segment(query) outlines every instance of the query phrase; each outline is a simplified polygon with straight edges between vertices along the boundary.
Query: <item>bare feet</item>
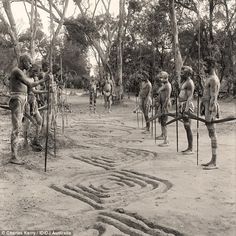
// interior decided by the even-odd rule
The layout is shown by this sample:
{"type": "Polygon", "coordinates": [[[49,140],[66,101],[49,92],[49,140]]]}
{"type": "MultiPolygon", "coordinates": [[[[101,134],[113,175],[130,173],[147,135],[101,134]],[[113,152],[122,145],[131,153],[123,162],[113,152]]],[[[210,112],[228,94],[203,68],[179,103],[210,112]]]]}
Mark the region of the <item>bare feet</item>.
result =
{"type": "Polygon", "coordinates": [[[25,163],[24,162],[20,160],[15,157],[12,157],[9,161],[9,163],[19,165],[24,165],[25,163]]]}
{"type": "Polygon", "coordinates": [[[164,141],[164,142],[158,145],[158,146],[163,147],[165,147],[169,146],[169,142],[168,141],[164,141]]]}
{"type": "Polygon", "coordinates": [[[151,132],[149,130],[145,130],[141,133],[145,134],[149,134],[151,132]]]}
{"type": "Polygon", "coordinates": [[[191,150],[193,149],[188,149],[190,148],[187,149],[182,151],[182,154],[187,155],[191,155],[195,153],[191,150]]]}
{"type": "Polygon", "coordinates": [[[210,162],[203,164],[200,165],[203,166],[208,166],[215,165],[216,167],[216,164],[211,161],[210,162]]]}
{"type": "Polygon", "coordinates": [[[154,139],[159,140],[164,140],[164,136],[162,135],[159,136],[154,139]]]}
{"type": "Polygon", "coordinates": [[[210,162],[209,163],[203,164],[200,165],[204,168],[202,169],[209,170],[218,169],[218,166],[217,168],[216,163],[210,162]]]}

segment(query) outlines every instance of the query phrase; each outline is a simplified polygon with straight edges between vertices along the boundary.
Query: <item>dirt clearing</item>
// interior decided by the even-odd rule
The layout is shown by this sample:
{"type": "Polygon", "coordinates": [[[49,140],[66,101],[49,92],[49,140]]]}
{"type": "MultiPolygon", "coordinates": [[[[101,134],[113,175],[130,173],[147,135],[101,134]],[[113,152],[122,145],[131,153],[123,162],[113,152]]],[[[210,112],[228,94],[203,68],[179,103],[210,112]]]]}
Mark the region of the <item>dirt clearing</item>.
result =
{"type": "MultiPolygon", "coordinates": [[[[83,236],[133,235],[138,236],[151,235],[230,236],[236,235],[236,148],[235,144],[236,136],[236,126],[234,121],[217,125],[218,144],[218,163],[219,169],[207,171],[196,165],[196,121],[193,124],[195,155],[186,156],[176,152],[175,129],[175,124],[169,125],[170,146],[160,148],[154,141],[152,135],[143,133],[142,129],[137,127],[136,116],[132,111],[135,106],[134,98],[129,100],[127,98],[121,106],[113,106],[112,113],[103,113],[103,99],[98,99],[97,114],[89,115],[88,106],[88,96],[69,96],[73,112],[69,113],[64,136],[61,132],[61,115],[58,116],[58,153],[56,158],[50,155],[48,161],[48,171],[44,173],[44,153],[38,153],[24,150],[20,153],[26,161],[26,166],[17,166],[6,163],[10,156],[10,138],[11,126],[9,113],[1,110],[0,121],[1,132],[0,141],[0,197],[0,229],[35,230],[48,230],[52,229],[63,230],[73,230],[74,235],[83,236]]],[[[209,161],[211,153],[210,143],[205,126],[201,122],[200,127],[200,143],[199,164],[209,161]]],[[[235,100],[228,102],[221,102],[222,117],[235,114],[235,100]]],[[[186,147],[186,137],[183,125],[179,122],[179,145],[181,150],[186,147]]],[[[157,136],[161,128],[157,123],[157,136]]]]}

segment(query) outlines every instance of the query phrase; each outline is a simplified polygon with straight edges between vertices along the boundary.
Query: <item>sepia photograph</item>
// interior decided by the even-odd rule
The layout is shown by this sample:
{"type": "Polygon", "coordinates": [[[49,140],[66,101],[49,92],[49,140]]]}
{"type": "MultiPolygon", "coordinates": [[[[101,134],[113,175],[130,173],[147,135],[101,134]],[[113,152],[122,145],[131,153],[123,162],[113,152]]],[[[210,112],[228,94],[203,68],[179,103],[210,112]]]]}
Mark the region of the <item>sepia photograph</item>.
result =
{"type": "Polygon", "coordinates": [[[0,0],[0,236],[182,236],[236,236],[236,0],[0,0]]]}

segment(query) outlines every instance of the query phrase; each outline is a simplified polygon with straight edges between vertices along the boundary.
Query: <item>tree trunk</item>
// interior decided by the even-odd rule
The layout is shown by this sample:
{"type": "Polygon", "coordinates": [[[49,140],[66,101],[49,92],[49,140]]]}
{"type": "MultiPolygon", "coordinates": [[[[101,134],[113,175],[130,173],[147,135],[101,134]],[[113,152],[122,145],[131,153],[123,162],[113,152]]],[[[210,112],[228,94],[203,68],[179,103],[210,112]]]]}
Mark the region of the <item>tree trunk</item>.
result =
{"type": "Polygon", "coordinates": [[[213,39],[214,41],[213,34],[213,20],[214,4],[214,0],[210,0],[209,3],[209,30],[210,40],[210,44],[213,45],[213,39]]]}
{"type": "Polygon", "coordinates": [[[229,8],[226,0],[224,0],[225,11],[226,15],[226,20],[227,22],[225,30],[226,32],[226,36],[224,37],[228,37],[229,43],[229,50],[226,51],[224,48],[223,52],[225,53],[229,53],[230,66],[232,69],[231,73],[232,73],[233,82],[232,86],[233,92],[232,90],[234,97],[236,94],[236,58],[234,54],[235,50],[234,45],[234,38],[231,31],[230,27],[232,23],[233,16],[235,15],[236,9],[233,13],[231,17],[230,18],[229,12],[229,8]]]}
{"type": "Polygon", "coordinates": [[[63,25],[65,20],[65,15],[68,8],[69,0],[64,0],[64,3],[63,12],[59,14],[60,16],[60,20],[57,22],[58,24],[56,28],[56,30],[54,30],[54,26],[53,22],[55,19],[53,13],[53,0],[48,0],[49,9],[50,19],[50,53],[45,57],[49,58],[51,57],[52,63],[55,63],[54,50],[55,45],[57,36],[58,36],[63,25]],[[51,55],[50,54],[51,52],[51,55]]]}
{"type": "Polygon", "coordinates": [[[90,36],[88,36],[91,43],[97,52],[101,60],[105,70],[106,71],[110,74],[110,75],[113,80],[113,73],[107,59],[106,54],[105,56],[104,52],[99,43],[98,40],[97,40],[90,36]]]}
{"type": "Polygon", "coordinates": [[[65,19],[65,15],[67,11],[69,3],[69,0],[65,0],[64,3],[63,11],[61,15],[60,16],[60,20],[56,29],[54,33],[53,32],[53,36],[52,40],[54,46],[56,38],[58,36],[63,25],[65,19]]]}
{"type": "MultiPolygon", "coordinates": [[[[88,38],[90,42],[99,55],[100,58],[105,71],[109,73],[110,77],[112,80],[115,87],[115,90],[117,90],[116,88],[116,84],[113,77],[115,74],[113,72],[109,63],[108,60],[110,53],[111,43],[107,48],[107,53],[105,54],[98,40],[96,39],[91,35],[87,35],[88,38]]],[[[87,13],[83,10],[83,8],[81,4],[82,1],[80,0],[74,0],[79,9],[81,14],[86,17],[87,17],[87,13]]],[[[111,1],[112,0],[107,0],[107,6],[103,0],[102,2],[105,8],[106,13],[107,15],[111,14],[109,12],[111,1]]],[[[111,31],[109,23],[108,22],[107,28],[108,38],[110,42],[112,42],[111,37],[111,31]]],[[[125,2],[126,1],[122,0],[122,3],[125,4],[125,2]]]]}
{"type": "Polygon", "coordinates": [[[32,60],[34,61],[36,52],[34,51],[36,51],[35,40],[37,29],[37,0],[33,0],[31,4],[31,9],[30,26],[31,37],[30,42],[30,52],[32,60]]]}
{"type": "Polygon", "coordinates": [[[120,0],[119,5],[119,25],[118,29],[117,48],[117,75],[118,89],[119,89],[117,92],[118,99],[121,100],[123,91],[123,61],[122,44],[123,38],[124,14],[124,6],[125,2],[124,0],[120,0]]]}
{"type": "Polygon", "coordinates": [[[175,1],[173,0],[169,0],[169,5],[170,15],[171,25],[173,37],[173,49],[174,53],[175,69],[176,76],[178,80],[179,85],[180,83],[180,75],[182,64],[183,66],[182,58],[180,50],[178,34],[177,20],[176,18],[175,5],[175,1]]]}
{"type": "Polygon", "coordinates": [[[234,54],[232,58],[233,62],[233,77],[234,75],[233,80],[233,96],[236,96],[236,76],[235,78],[236,72],[236,57],[234,54]]]}
{"type": "Polygon", "coordinates": [[[236,56],[234,54],[234,39],[232,35],[231,30],[228,30],[229,46],[229,53],[230,65],[232,69],[231,74],[232,72],[233,84],[232,86],[233,92],[234,97],[236,94],[236,56]]]}
{"type": "MultiPolygon", "coordinates": [[[[11,5],[10,1],[8,0],[2,0],[4,10],[7,16],[9,23],[9,24],[4,20],[4,21],[7,25],[11,39],[14,45],[14,48],[17,60],[19,63],[20,49],[18,38],[16,26],[15,20],[12,12],[11,5]]],[[[4,17],[2,16],[1,18],[3,19],[4,17]]]]}

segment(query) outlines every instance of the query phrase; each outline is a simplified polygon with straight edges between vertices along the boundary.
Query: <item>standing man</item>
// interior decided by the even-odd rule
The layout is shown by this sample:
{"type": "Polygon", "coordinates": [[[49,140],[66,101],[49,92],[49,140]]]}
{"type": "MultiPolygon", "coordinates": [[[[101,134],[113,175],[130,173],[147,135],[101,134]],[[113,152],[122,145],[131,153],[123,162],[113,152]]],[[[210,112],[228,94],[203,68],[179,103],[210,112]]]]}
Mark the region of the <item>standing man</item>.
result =
{"type": "MultiPolygon", "coordinates": [[[[42,127],[42,123],[43,119],[38,109],[38,104],[36,96],[41,94],[45,94],[48,92],[45,90],[40,90],[36,88],[28,88],[28,94],[27,101],[25,105],[25,113],[32,118],[33,121],[35,121],[36,131],[34,139],[31,142],[32,147],[34,151],[41,151],[43,148],[40,143],[39,138],[42,127]]],[[[35,64],[33,64],[31,70],[30,68],[29,76],[29,80],[32,82],[38,81],[38,76],[40,69],[38,68],[40,67],[35,64]]],[[[24,146],[27,147],[28,145],[28,132],[30,128],[31,122],[33,122],[28,119],[24,119],[24,133],[23,131],[24,137],[24,146]]]]}
{"type": "Polygon", "coordinates": [[[102,92],[104,96],[104,102],[105,110],[108,109],[108,113],[112,112],[111,111],[111,107],[112,97],[114,91],[114,87],[113,82],[109,77],[109,75],[108,75],[105,80],[105,83],[103,87],[102,92]]]}
{"type": "Polygon", "coordinates": [[[140,108],[144,115],[144,117],[146,124],[146,131],[149,132],[150,130],[150,128],[149,113],[152,101],[151,97],[152,91],[152,85],[150,81],[148,79],[146,74],[143,75],[140,75],[141,81],[141,86],[139,94],[140,104],[140,108]]]}
{"type": "Polygon", "coordinates": [[[184,113],[193,113],[194,111],[194,106],[192,101],[193,97],[194,89],[195,88],[194,83],[191,77],[193,76],[193,71],[191,67],[187,66],[183,66],[181,69],[181,84],[179,96],[179,112],[184,116],[183,120],[184,126],[187,136],[188,146],[186,150],[182,151],[183,154],[188,155],[193,154],[193,136],[191,128],[191,119],[184,113]]]}
{"type": "Polygon", "coordinates": [[[90,113],[96,113],[96,107],[97,91],[97,80],[93,77],[92,77],[89,82],[89,90],[90,106],[90,113]]]}
{"type": "Polygon", "coordinates": [[[27,102],[27,96],[28,88],[30,88],[35,87],[41,83],[45,82],[45,80],[41,80],[37,82],[30,82],[28,78],[26,77],[26,73],[31,67],[32,66],[31,59],[28,55],[21,55],[19,59],[19,63],[18,67],[14,68],[11,73],[9,83],[10,81],[10,92],[11,98],[10,96],[9,106],[11,110],[12,122],[11,145],[11,158],[9,162],[13,164],[17,164],[20,165],[25,164],[20,160],[18,158],[18,145],[19,133],[22,125],[22,121],[26,100],[27,102]]]}
{"type": "MultiPolygon", "coordinates": [[[[42,60],[41,69],[42,67],[42,69],[38,75],[38,79],[40,80],[46,78],[50,79],[49,78],[49,64],[46,60],[42,60]]],[[[39,107],[44,106],[48,105],[47,104],[47,94],[39,94],[38,97],[38,103],[39,107]]],[[[46,83],[41,83],[40,86],[38,86],[40,90],[48,90],[46,83]]],[[[43,126],[44,124],[44,120],[45,112],[44,110],[42,111],[41,112],[43,119],[43,126]]]]}
{"type": "MultiPolygon", "coordinates": [[[[205,71],[208,75],[206,79],[205,86],[201,103],[200,108],[200,113],[202,116],[205,115],[205,119],[208,123],[214,120],[219,117],[219,105],[217,101],[218,96],[220,87],[220,82],[218,77],[216,74],[216,62],[214,58],[210,57],[209,57],[205,59],[206,63],[206,69],[205,71]]],[[[215,128],[215,124],[209,123],[206,124],[207,127],[209,136],[211,140],[212,157],[210,161],[207,163],[201,165],[206,169],[215,169],[217,168],[216,164],[217,154],[216,152],[217,148],[217,140],[215,128]]]]}
{"type": "MultiPolygon", "coordinates": [[[[41,67],[42,69],[38,76],[38,78],[39,80],[44,79],[49,79],[49,64],[46,60],[42,60],[41,63],[41,67]]],[[[45,94],[38,94],[38,106],[41,107],[46,107],[48,106],[47,101],[47,93],[45,94]]],[[[46,112],[46,110],[45,109],[41,110],[40,113],[41,115],[43,120],[42,123],[42,130],[45,131],[46,112]]],[[[41,83],[40,86],[38,86],[40,90],[48,90],[48,87],[46,83],[41,83]]]]}
{"type": "Polygon", "coordinates": [[[63,84],[63,81],[61,81],[61,69],[59,65],[58,64],[54,64],[52,67],[53,78],[52,82],[55,82],[50,85],[52,85],[54,94],[52,94],[52,101],[54,101],[56,109],[55,110],[56,114],[60,108],[62,104],[61,105],[62,98],[61,100],[62,94],[61,83],[63,84]]]}
{"type": "Polygon", "coordinates": [[[163,140],[165,141],[161,144],[159,144],[159,146],[164,147],[168,146],[169,144],[167,132],[167,128],[166,123],[168,119],[168,115],[167,117],[166,112],[167,114],[171,105],[170,100],[171,90],[171,85],[168,79],[169,76],[167,72],[163,71],[161,71],[158,76],[160,81],[161,81],[162,86],[158,89],[157,93],[158,95],[156,98],[156,114],[160,114],[160,118],[158,120],[161,125],[161,135],[156,138],[158,140],[163,140]]]}

